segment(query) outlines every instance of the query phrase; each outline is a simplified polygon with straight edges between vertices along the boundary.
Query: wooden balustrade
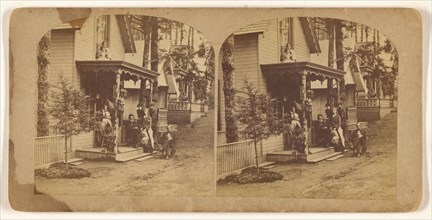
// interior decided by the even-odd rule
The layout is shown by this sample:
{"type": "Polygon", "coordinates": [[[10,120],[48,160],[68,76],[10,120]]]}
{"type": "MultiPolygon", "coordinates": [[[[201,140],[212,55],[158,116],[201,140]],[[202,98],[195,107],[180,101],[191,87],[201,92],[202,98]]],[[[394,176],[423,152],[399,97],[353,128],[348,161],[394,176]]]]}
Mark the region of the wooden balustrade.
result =
{"type": "Polygon", "coordinates": [[[182,101],[178,102],[168,102],[168,110],[175,111],[187,111],[191,110],[191,103],[188,101],[182,101]]]}
{"type": "Polygon", "coordinates": [[[374,98],[371,98],[367,99],[357,99],[356,103],[356,107],[359,108],[385,108],[392,107],[394,106],[393,101],[392,99],[382,99],[374,98]]]}

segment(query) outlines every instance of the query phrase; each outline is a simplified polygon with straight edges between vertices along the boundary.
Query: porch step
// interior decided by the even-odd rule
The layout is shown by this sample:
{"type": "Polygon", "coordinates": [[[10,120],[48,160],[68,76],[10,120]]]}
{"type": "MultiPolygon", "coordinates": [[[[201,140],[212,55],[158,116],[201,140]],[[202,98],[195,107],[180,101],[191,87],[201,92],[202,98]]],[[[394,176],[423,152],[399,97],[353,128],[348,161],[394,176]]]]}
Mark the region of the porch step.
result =
{"type": "Polygon", "coordinates": [[[329,158],[325,159],[328,161],[333,161],[340,158],[344,156],[344,154],[342,154],[329,158]]]}
{"type": "Polygon", "coordinates": [[[77,166],[82,164],[85,162],[76,161],[78,162],[73,162],[69,163],[70,165],[77,166]]]}
{"type": "Polygon", "coordinates": [[[329,154],[319,157],[306,161],[310,163],[315,163],[320,161],[325,160],[329,158],[335,157],[335,156],[343,154],[343,152],[336,152],[329,154]]]}
{"type": "Polygon", "coordinates": [[[149,159],[153,158],[153,155],[149,156],[142,157],[135,159],[135,161],[139,161],[139,162],[149,159]]]}
{"type": "Polygon", "coordinates": [[[152,153],[141,153],[139,154],[126,157],[116,158],[116,161],[119,162],[127,162],[132,160],[136,160],[136,159],[150,156],[156,153],[154,152],[152,153]]]}
{"type": "Polygon", "coordinates": [[[74,158],[72,159],[68,159],[68,163],[72,163],[79,162],[84,160],[84,158],[74,158]]]}
{"type": "Polygon", "coordinates": [[[268,167],[276,163],[274,162],[265,162],[258,165],[261,167],[268,167]]]}
{"type": "Polygon", "coordinates": [[[295,152],[291,150],[281,151],[267,154],[267,161],[272,162],[310,162],[312,163],[320,161],[343,153],[341,152],[335,152],[333,147],[325,148],[320,148],[314,147],[316,148],[309,148],[309,150],[311,154],[305,155],[299,154],[301,155],[295,155],[295,152]]]}

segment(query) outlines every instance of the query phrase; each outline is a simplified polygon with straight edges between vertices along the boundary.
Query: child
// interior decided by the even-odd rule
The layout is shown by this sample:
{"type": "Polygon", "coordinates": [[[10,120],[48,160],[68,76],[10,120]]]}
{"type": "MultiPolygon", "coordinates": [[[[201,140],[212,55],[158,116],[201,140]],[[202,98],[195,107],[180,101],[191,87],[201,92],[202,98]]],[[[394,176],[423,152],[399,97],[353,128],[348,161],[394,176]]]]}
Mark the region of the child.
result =
{"type": "Polygon", "coordinates": [[[353,156],[361,157],[360,156],[361,154],[365,154],[366,150],[367,150],[366,141],[366,133],[361,127],[360,123],[357,123],[356,126],[356,130],[353,132],[352,136],[353,148],[353,156]],[[360,146],[362,147],[360,150],[360,146]]]}
{"type": "Polygon", "coordinates": [[[167,132],[163,133],[162,136],[163,145],[162,150],[162,155],[167,157],[164,159],[168,159],[174,155],[176,151],[175,146],[175,141],[173,133],[171,133],[169,126],[166,126],[167,132]]]}

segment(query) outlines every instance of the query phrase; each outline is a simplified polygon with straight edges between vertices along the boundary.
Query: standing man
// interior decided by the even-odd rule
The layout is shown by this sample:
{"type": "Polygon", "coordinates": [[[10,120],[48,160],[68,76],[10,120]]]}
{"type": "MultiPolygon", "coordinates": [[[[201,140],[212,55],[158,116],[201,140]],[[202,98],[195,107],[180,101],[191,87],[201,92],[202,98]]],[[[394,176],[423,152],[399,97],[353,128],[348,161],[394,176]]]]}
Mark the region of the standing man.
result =
{"type": "Polygon", "coordinates": [[[154,143],[153,133],[152,126],[152,120],[150,116],[149,111],[146,107],[144,110],[144,115],[142,123],[143,128],[147,133],[150,140],[151,146],[153,150],[155,150],[154,143]]]}
{"type": "Polygon", "coordinates": [[[341,117],[337,114],[337,110],[335,107],[333,110],[332,123],[332,129],[335,129],[342,143],[341,143],[344,149],[345,147],[345,140],[342,128],[341,127],[341,117]]]}
{"type": "Polygon", "coordinates": [[[346,125],[347,125],[346,120],[347,122],[347,116],[345,108],[340,101],[338,104],[337,110],[339,117],[340,115],[341,121],[341,127],[343,131],[344,134],[347,134],[346,125]]]}

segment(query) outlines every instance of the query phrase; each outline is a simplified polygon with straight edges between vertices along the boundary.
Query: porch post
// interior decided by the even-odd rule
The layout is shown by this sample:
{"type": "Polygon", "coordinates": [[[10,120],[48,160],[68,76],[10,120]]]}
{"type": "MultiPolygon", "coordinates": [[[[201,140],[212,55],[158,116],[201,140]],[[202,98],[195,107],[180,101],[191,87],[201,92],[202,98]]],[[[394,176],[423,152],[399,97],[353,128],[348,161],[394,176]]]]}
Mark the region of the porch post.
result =
{"type": "Polygon", "coordinates": [[[115,101],[115,120],[114,124],[115,128],[115,146],[114,153],[120,153],[120,152],[118,148],[119,136],[119,126],[118,121],[119,123],[118,110],[118,102],[120,95],[120,94],[121,74],[120,70],[119,72],[116,72],[116,84],[115,89],[116,87],[115,96],[116,94],[115,101]]]}
{"type": "Polygon", "coordinates": [[[337,102],[338,104],[341,100],[340,101],[341,91],[341,80],[339,79],[335,80],[337,81],[337,102]]]}
{"type": "Polygon", "coordinates": [[[302,72],[301,79],[301,87],[302,89],[301,94],[302,104],[303,112],[302,110],[303,121],[305,133],[304,132],[305,138],[305,154],[308,155],[309,153],[309,146],[308,142],[309,130],[307,123],[306,116],[306,108],[307,90],[307,74],[305,70],[302,72]]]}
{"type": "Polygon", "coordinates": [[[149,80],[150,84],[150,94],[149,105],[153,104],[152,103],[153,93],[153,81],[151,80],[149,80]]]}

